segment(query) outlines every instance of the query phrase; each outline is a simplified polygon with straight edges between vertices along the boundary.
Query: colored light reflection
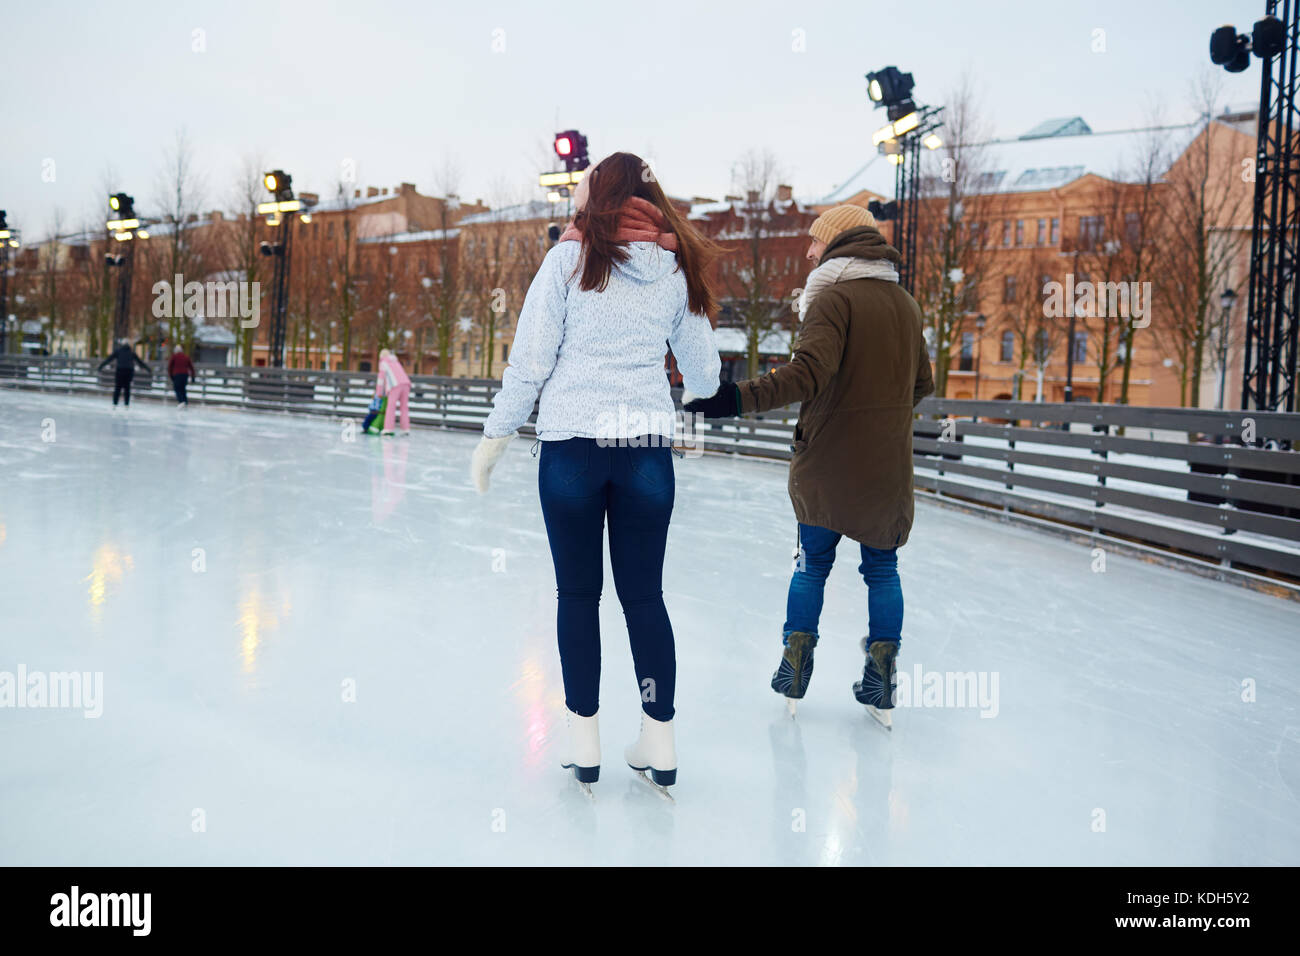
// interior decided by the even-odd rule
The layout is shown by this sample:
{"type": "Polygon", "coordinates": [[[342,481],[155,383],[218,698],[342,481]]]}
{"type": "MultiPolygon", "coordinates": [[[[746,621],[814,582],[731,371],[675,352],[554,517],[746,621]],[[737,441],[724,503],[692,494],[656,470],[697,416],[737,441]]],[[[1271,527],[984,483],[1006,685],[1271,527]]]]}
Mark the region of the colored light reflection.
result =
{"type": "Polygon", "coordinates": [[[92,571],[84,580],[88,582],[88,599],[93,617],[98,619],[112,589],[121,582],[127,572],[133,570],[133,558],[109,545],[103,545],[96,552],[92,560],[92,571]]]}

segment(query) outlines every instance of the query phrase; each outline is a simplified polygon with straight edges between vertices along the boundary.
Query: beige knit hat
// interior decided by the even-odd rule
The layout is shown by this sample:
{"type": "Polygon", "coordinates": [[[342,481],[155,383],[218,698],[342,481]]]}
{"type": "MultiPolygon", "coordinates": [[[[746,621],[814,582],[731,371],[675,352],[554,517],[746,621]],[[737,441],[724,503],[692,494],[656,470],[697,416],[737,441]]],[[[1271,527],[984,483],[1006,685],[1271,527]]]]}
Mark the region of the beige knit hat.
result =
{"type": "Polygon", "coordinates": [[[841,233],[854,227],[867,226],[875,227],[877,223],[871,212],[861,206],[846,204],[836,206],[822,213],[809,227],[809,234],[819,241],[829,244],[841,233]]]}

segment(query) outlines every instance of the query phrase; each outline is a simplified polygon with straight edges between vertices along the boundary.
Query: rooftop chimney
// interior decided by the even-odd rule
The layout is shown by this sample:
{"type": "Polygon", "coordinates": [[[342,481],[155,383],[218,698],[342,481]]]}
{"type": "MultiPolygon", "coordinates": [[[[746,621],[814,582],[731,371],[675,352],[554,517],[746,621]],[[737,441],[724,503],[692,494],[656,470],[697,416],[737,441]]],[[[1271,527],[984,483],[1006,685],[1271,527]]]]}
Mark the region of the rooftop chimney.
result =
{"type": "Polygon", "coordinates": [[[370,186],[366,188],[366,198],[373,198],[379,196],[379,191],[378,187],[370,186]]]}
{"type": "Polygon", "coordinates": [[[792,192],[792,186],[785,184],[780,184],[777,188],[777,197],[778,201],[785,202],[791,201],[793,197],[792,192]]]}

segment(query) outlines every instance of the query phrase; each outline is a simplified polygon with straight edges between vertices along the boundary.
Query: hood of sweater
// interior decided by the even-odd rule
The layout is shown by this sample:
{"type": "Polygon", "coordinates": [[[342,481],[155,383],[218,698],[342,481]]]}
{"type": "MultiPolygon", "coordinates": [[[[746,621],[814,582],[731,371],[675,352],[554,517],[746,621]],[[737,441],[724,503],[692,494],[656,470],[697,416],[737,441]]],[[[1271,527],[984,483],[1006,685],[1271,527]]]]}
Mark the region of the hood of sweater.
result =
{"type": "Polygon", "coordinates": [[[846,230],[838,235],[829,245],[819,260],[819,266],[834,258],[847,257],[869,260],[886,260],[895,264],[901,261],[901,254],[886,241],[883,235],[875,226],[860,226],[846,230]]]}
{"type": "Polygon", "coordinates": [[[653,242],[637,241],[627,243],[628,259],[622,263],[615,263],[614,267],[623,274],[638,281],[647,282],[657,281],[678,268],[678,261],[675,253],[665,249],[653,242]]]}

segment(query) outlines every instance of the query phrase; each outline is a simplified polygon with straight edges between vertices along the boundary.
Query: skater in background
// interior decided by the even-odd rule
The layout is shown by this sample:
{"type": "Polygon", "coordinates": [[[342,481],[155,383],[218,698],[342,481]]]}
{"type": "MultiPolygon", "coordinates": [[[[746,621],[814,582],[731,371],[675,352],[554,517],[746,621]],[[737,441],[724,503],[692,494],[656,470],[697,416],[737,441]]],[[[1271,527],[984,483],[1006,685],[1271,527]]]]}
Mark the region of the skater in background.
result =
{"type": "Polygon", "coordinates": [[[677,766],[673,726],[676,667],[674,637],[662,593],[662,571],[675,487],[671,447],[674,408],[663,363],[668,344],[688,387],[709,394],[718,387],[720,362],[709,318],[716,306],[705,273],[718,251],[676,212],[641,158],[616,152],[591,169],[575,190],[576,218],[546,256],[526,296],[502,386],[473,457],[472,476],[481,493],[487,490],[490,472],[541,395],[536,427],[540,441],[539,494],[557,581],[557,628],[569,732],[561,762],[586,789],[599,775],[598,699],[601,655],[598,610],[603,581],[604,525],[608,519],[612,571],[628,629],[642,709],[641,735],[624,753],[629,765],[661,787],[675,783],[677,766]],[[651,433],[626,433],[639,420],[651,433]]]}
{"type": "Polygon", "coordinates": [[[862,680],[854,685],[854,694],[886,727],[903,620],[903,597],[897,567],[897,549],[907,542],[913,518],[912,427],[914,406],[935,388],[918,304],[898,283],[899,253],[884,240],[870,212],[852,204],[826,210],[811,226],[807,258],[818,264],[806,283],[795,352],[790,363],[758,379],[723,386],[711,398],[688,400],[684,409],[716,419],[800,403],[789,476],[789,492],[798,522],[798,557],[788,594],[782,658],[770,685],[792,702],[804,696],[812,671],[825,583],[842,536],[860,543],[860,572],[868,588],[869,633],[865,639],[866,661],[862,680]]]}
{"type": "Polygon", "coordinates": [[[127,339],[118,339],[117,347],[98,367],[99,372],[111,363],[115,363],[115,373],[113,399],[113,405],[118,406],[119,396],[124,397],[124,405],[129,408],[130,400],[130,390],[136,364],[148,374],[152,374],[150,367],[139,358],[131,347],[127,339]]]}
{"type": "Polygon", "coordinates": [[[180,344],[176,344],[168,362],[168,373],[171,379],[176,398],[180,406],[187,406],[187,385],[191,377],[196,374],[194,366],[180,344]]]}
{"type": "Polygon", "coordinates": [[[375,398],[387,397],[382,435],[390,436],[394,435],[394,424],[399,404],[401,409],[400,426],[403,437],[410,437],[409,401],[410,393],[410,379],[395,354],[385,347],[380,353],[375,398]]]}

